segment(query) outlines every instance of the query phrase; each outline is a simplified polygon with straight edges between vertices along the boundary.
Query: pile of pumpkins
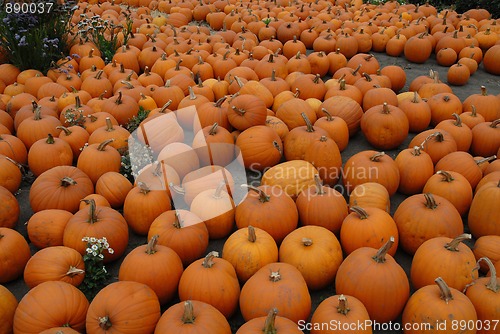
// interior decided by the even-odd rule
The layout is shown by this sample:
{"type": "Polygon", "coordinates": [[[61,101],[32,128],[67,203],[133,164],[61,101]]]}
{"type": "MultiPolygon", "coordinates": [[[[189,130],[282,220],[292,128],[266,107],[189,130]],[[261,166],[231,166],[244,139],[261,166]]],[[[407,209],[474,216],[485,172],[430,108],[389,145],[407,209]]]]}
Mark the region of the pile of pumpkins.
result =
{"type": "MultiPolygon", "coordinates": [[[[178,332],[231,333],[230,319],[239,311],[245,321],[236,333],[335,333],[320,324],[339,323],[346,328],[370,320],[382,323],[402,319],[406,333],[420,333],[422,320],[439,327],[452,316],[461,331],[474,333],[498,333],[499,308],[500,232],[497,207],[500,199],[500,97],[481,87],[461,102],[449,85],[464,85],[480,64],[491,74],[500,75],[500,24],[479,8],[460,15],[452,10],[438,11],[432,5],[400,5],[392,1],[377,6],[356,0],[344,1],[129,0],[93,2],[80,2],[72,20],[76,29],[99,18],[118,25],[133,20],[130,37],[117,30],[120,45],[112,59],[106,63],[96,45],[82,37],[74,42],[68,56],[46,74],[33,69],[21,70],[10,64],[0,64],[0,282],[5,284],[22,278],[30,290],[20,301],[0,285],[0,333],[173,333],[178,332]],[[85,237],[106,238],[115,252],[104,252],[104,264],[120,261],[118,280],[104,287],[90,303],[78,288],[85,276],[85,237]],[[409,82],[409,92],[401,92],[407,83],[404,69],[394,65],[381,66],[371,51],[406,57],[409,62],[424,63],[434,52],[439,65],[449,66],[446,84],[434,70],[409,82]],[[21,210],[16,197],[27,166],[35,178],[28,193],[33,214],[27,224],[27,239],[38,251],[32,254],[26,238],[16,230],[21,210]],[[136,176],[133,184],[121,171],[123,155],[134,145],[147,161],[132,161],[136,176]],[[341,155],[358,131],[372,148],[346,157],[341,155]],[[260,178],[260,185],[242,184],[232,172],[233,163],[260,178]],[[313,311],[310,293],[334,285],[337,294],[326,299],[313,311]],[[413,256],[409,278],[393,257],[398,249],[413,256]],[[132,134],[125,127],[141,108],[150,112],[132,134]],[[127,253],[130,232],[147,238],[148,242],[127,253]],[[225,239],[221,254],[208,250],[210,239],[225,239]],[[407,196],[391,215],[390,200],[397,192],[407,196]],[[395,159],[386,153],[397,149],[395,159]],[[245,195],[236,202],[241,187],[245,195]],[[407,148],[400,147],[412,136],[407,148]]],[[[354,332],[372,333],[371,326],[354,332]]]]}

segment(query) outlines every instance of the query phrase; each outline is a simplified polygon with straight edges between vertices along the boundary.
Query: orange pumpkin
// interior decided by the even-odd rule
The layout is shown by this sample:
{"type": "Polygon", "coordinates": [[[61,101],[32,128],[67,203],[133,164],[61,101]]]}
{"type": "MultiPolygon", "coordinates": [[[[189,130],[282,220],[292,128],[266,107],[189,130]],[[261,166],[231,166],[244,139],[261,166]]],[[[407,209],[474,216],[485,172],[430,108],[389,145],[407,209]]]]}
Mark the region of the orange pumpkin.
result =
{"type": "Polygon", "coordinates": [[[15,296],[4,286],[0,285],[0,332],[5,333],[12,333],[13,327],[13,322],[15,311],[18,305],[18,302],[15,296]]]}
{"type": "Polygon", "coordinates": [[[0,279],[0,283],[4,283],[12,281],[20,277],[23,273],[24,268],[31,256],[31,253],[27,242],[21,234],[15,230],[5,227],[0,227],[0,279]],[[15,249],[15,252],[11,251],[15,249]]]}

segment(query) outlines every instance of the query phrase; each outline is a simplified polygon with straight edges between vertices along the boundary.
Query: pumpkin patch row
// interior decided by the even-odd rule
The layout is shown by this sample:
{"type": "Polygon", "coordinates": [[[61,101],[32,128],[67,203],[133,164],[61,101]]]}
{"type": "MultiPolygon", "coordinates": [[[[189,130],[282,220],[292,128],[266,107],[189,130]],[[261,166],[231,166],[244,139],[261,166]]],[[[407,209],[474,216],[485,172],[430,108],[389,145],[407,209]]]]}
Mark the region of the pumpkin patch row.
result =
{"type": "MultiPolygon", "coordinates": [[[[409,82],[409,92],[401,92],[407,83],[405,69],[392,65],[382,66],[370,51],[383,52],[420,64],[434,52],[439,65],[467,68],[469,76],[481,66],[490,73],[498,74],[498,22],[479,9],[462,15],[449,10],[438,13],[433,6],[397,5],[394,1],[378,6],[357,2],[318,2],[144,1],[80,2],[73,18],[79,30],[105,20],[133,27],[129,36],[117,28],[120,45],[110,60],[80,31],[69,54],[47,73],[0,64],[0,251],[0,284],[23,278],[30,291],[19,301],[0,285],[2,320],[6,333],[56,333],[126,331],[137,325],[142,333],[164,333],[195,325],[205,333],[231,333],[230,319],[239,310],[245,322],[237,333],[259,330],[301,333],[300,323],[322,324],[337,319],[342,322],[394,321],[401,315],[404,323],[418,324],[422,316],[437,324],[451,314],[458,320],[486,322],[497,318],[498,295],[499,231],[495,212],[500,187],[499,138],[500,99],[482,87],[462,101],[434,70],[409,82]],[[78,289],[87,274],[83,259],[89,251],[88,238],[104,240],[113,248],[102,253],[104,263],[118,265],[118,282],[109,283],[91,301],[78,289]],[[32,256],[27,239],[15,230],[21,210],[14,194],[19,190],[26,165],[35,177],[28,196],[33,213],[26,226],[29,242],[38,249],[32,256]],[[313,310],[311,293],[335,285],[335,293],[313,310]],[[344,153],[352,140],[362,135],[369,148],[347,157],[344,153]],[[413,256],[409,278],[394,257],[398,249],[413,256]],[[130,158],[135,181],[119,173],[125,156],[130,158]],[[127,252],[131,234],[147,237],[147,243],[127,252]],[[238,172],[259,174],[260,186],[247,185],[238,172]],[[407,196],[390,215],[390,201],[396,193],[407,196]],[[210,249],[210,240],[224,239],[221,256],[210,249]],[[45,307],[48,298],[55,305],[65,305],[63,311],[45,307]],[[193,20],[206,22],[211,27],[188,25],[193,20]],[[483,275],[489,272],[492,278],[478,276],[476,261],[483,275]],[[475,238],[472,250],[464,243],[475,238]],[[393,159],[387,150],[399,150],[393,159]],[[133,10],[125,5],[141,5],[133,10]]],[[[449,75],[448,84],[465,85],[467,74],[449,75]]],[[[496,332],[493,324],[483,332],[496,332]]],[[[314,328],[310,333],[326,333],[314,328]]]]}

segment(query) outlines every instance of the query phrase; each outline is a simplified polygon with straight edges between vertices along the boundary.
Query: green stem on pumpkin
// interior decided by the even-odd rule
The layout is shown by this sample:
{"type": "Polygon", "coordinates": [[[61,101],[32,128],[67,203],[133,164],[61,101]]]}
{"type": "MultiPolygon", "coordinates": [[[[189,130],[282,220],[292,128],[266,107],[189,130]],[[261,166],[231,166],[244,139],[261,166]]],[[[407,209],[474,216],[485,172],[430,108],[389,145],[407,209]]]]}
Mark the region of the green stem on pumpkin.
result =
{"type": "Polygon", "coordinates": [[[388,252],[393,245],[395,241],[395,239],[392,235],[387,242],[377,251],[376,255],[372,257],[377,263],[384,263],[386,260],[386,256],[388,252]]]}

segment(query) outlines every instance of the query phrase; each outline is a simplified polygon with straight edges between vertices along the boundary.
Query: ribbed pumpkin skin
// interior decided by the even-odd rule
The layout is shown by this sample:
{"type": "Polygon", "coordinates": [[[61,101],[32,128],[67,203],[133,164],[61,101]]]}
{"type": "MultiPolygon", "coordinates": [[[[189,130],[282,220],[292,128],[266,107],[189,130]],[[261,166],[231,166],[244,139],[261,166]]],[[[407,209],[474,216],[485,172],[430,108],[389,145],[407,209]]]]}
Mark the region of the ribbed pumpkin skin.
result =
{"type": "Polygon", "coordinates": [[[111,284],[102,289],[96,296],[90,305],[87,313],[86,322],[86,330],[87,334],[120,334],[153,333],[156,325],[160,317],[160,305],[157,297],[153,290],[144,284],[131,281],[120,281],[111,284]],[[99,326],[99,318],[108,317],[111,324],[110,329],[104,329],[99,326]]]}
{"type": "Polygon", "coordinates": [[[184,307],[185,302],[181,302],[172,306],[165,311],[158,322],[154,334],[182,334],[186,333],[193,334],[231,334],[231,329],[228,322],[222,313],[211,305],[197,300],[192,300],[193,312],[195,319],[193,323],[184,323],[183,318],[185,306],[184,307]]]}
{"type": "Polygon", "coordinates": [[[62,246],[54,246],[40,250],[33,255],[26,265],[24,273],[24,280],[28,287],[32,288],[46,281],[62,281],[73,285],[74,286],[79,286],[83,280],[85,275],[85,267],[82,255],[77,251],[71,248],[62,246]],[[70,272],[73,269],[79,269],[76,271],[70,272]]]}
{"type": "Polygon", "coordinates": [[[0,227],[0,284],[12,281],[22,276],[24,268],[31,256],[30,248],[24,237],[18,232],[16,230],[4,227],[0,227]]]}
{"type": "Polygon", "coordinates": [[[498,218],[497,205],[500,199],[500,181],[496,187],[486,187],[478,191],[473,198],[468,216],[468,224],[472,235],[476,238],[487,235],[500,235],[500,224],[498,224],[498,218]]]}
{"type": "Polygon", "coordinates": [[[377,249],[369,247],[362,247],[354,251],[342,262],[337,273],[335,285],[336,292],[339,294],[351,295],[359,299],[365,306],[369,314],[371,319],[380,322],[394,321],[401,313],[410,295],[410,288],[407,276],[404,271],[394,259],[391,255],[385,255],[385,262],[378,263],[373,258],[377,253],[377,249]]]}
{"type": "Polygon", "coordinates": [[[246,282],[241,291],[240,300],[240,309],[245,321],[264,316],[268,314],[270,308],[275,307],[280,310],[281,316],[285,317],[295,322],[302,320],[306,320],[309,316],[311,308],[311,298],[306,283],[299,270],[290,264],[277,262],[269,264],[263,267],[258,271],[246,282]],[[279,273],[280,279],[275,282],[270,279],[271,273],[279,273]]]}
{"type": "Polygon", "coordinates": [[[85,318],[89,305],[88,301],[83,293],[75,287],[68,283],[55,281],[49,281],[40,284],[28,292],[19,303],[14,316],[14,334],[38,334],[44,330],[60,326],[68,326],[80,332],[84,331],[85,325],[85,318]]]}
{"type": "Polygon", "coordinates": [[[6,288],[2,285],[0,285],[0,333],[5,334],[12,334],[13,319],[14,317],[15,311],[18,305],[18,302],[15,296],[6,288]]]}

